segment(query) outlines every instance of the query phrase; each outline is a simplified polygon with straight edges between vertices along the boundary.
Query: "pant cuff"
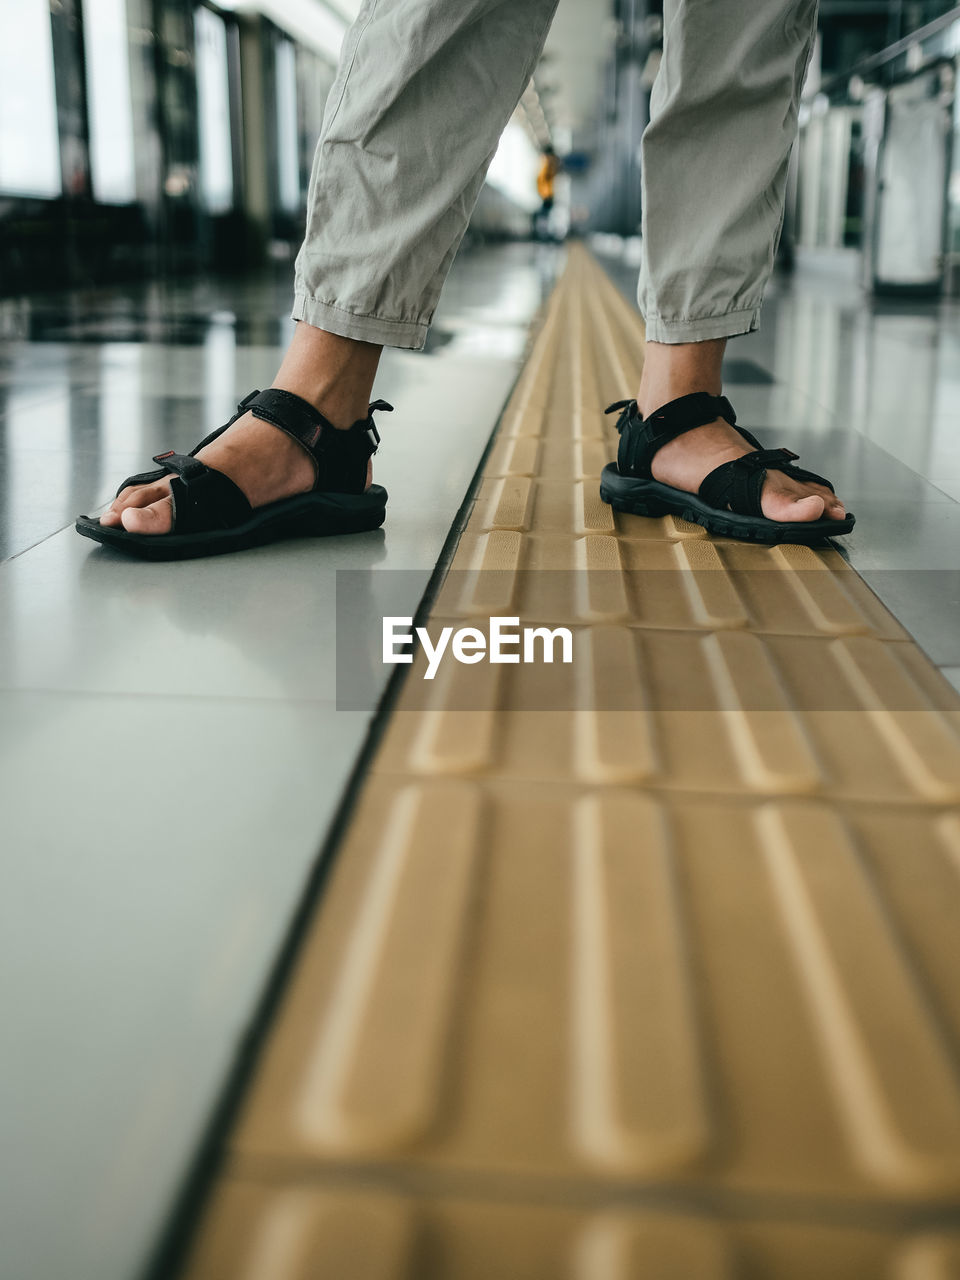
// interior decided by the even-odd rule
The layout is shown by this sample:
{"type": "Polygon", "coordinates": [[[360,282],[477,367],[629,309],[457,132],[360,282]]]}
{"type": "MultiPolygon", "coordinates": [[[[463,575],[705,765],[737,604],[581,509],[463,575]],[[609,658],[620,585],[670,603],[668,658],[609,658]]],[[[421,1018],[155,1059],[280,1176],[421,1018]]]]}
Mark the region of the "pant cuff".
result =
{"type": "Polygon", "coordinates": [[[759,328],[760,307],[732,312],[721,315],[688,320],[667,320],[655,315],[645,316],[645,331],[647,341],[669,344],[684,343],[731,337],[755,331],[759,328]]]}
{"type": "Polygon", "coordinates": [[[356,314],[331,304],[322,302],[297,292],[291,318],[304,321],[313,326],[340,336],[385,346],[416,350],[424,348],[429,327],[426,322],[406,321],[356,314]]]}

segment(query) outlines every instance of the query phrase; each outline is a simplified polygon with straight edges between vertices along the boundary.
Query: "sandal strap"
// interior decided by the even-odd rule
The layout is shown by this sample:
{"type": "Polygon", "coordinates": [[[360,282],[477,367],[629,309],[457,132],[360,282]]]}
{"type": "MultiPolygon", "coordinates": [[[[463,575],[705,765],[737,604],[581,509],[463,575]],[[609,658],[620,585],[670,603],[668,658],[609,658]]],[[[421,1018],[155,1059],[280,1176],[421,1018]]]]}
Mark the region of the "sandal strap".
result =
{"type": "Polygon", "coordinates": [[[822,477],[791,464],[799,456],[786,448],[773,449],[761,449],[721,464],[705,477],[698,491],[698,496],[709,505],[720,510],[728,509],[739,514],[750,516],[762,516],[761,495],[764,481],[769,470],[778,470],[797,480],[804,480],[822,484],[833,490],[832,484],[822,477]]]}
{"type": "Polygon", "coordinates": [[[121,483],[116,492],[115,497],[118,497],[125,488],[134,486],[138,486],[155,482],[164,478],[167,473],[162,469],[159,468],[156,470],[140,473],[131,476],[127,478],[121,483]]]}
{"type": "Polygon", "coordinates": [[[338,429],[310,403],[292,393],[279,389],[271,388],[250,394],[243,403],[243,409],[272,424],[298,442],[310,456],[315,468],[314,491],[362,493],[366,485],[367,463],[378,447],[381,438],[372,417],[374,411],[392,411],[392,406],[381,399],[370,404],[367,418],[358,420],[347,430],[338,429]]]}
{"type": "MultiPolygon", "coordinates": [[[[230,417],[228,421],[204,437],[190,452],[190,457],[194,456],[207,445],[219,437],[244,414],[250,401],[261,393],[255,390],[238,403],[236,412],[230,417]]],[[[153,483],[164,478],[169,472],[162,468],[156,470],[136,474],[125,479],[116,491],[116,497],[127,487],[153,483]]]]}
{"type": "MultiPolygon", "coordinates": [[[[248,411],[283,431],[294,439],[310,454],[315,473],[313,489],[333,492],[362,493],[366,486],[367,462],[376,451],[381,439],[372,415],[377,411],[392,411],[393,406],[380,398],[370,404],[367,418],[359,420],[346,430],[339,430],[308,402],[290,392],[272,388],[261,391],[255,389],[239,402],[236,413],[225,423],[207,435],[186,456],[170,452],[163,459],[182,458],[194,460],[197,453],[220,436],[248,411]]],[[[155,471],[140,473],[124,480],[117,490],[116,497],[127,487],[156,482],[175,468],[162,467],[155,471]]],[[[185,482],[186,475],[178,473],[185,482]]]]}
{"type": "MultiPolygon", "coordinates": [[[[618,455],[618,468],[621,474],[646,479],[651,479],[651,465],[654,455],[662,446],[683,433],[721,418],[736,427],[736,415],[726,396],[714,396],[704,392],[695,392],[666,403],[645,419],[640,413],[636,400],[617,401],[604,411],[608,414],[621,409],[617,424],[620,440],[618,455]]],[[[742,428],[737,428],[745,438],[752,440],[742,428]]]]}
{"type": "Polygon", "coordinates": [[[178,534],[205,532],[236,527],[250,518],[253,508],[242,491],[229,477],[192,456],[169,451],[153,458],[162,468],[161,474],[172,474],[171,491],[174,512],[173,531],[178,534]]]}

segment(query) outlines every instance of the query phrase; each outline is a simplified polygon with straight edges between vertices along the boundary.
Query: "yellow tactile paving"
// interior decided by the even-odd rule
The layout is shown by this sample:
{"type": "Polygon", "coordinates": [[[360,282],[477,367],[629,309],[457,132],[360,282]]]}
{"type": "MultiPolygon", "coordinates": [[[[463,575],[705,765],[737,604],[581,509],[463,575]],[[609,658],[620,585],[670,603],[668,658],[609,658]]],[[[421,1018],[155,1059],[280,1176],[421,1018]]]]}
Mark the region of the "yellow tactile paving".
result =
{"type": "MultiPolygon", "coordinates": [[[[762,547],[663,532],[666,520],[640,522],[659,527],[659,537],[622,539],[616,532],[598,533],[577,520],[571,485],[566,485],[565,521],[578,540],[559,532],[532,536],[502,525],[464,534],[455,559],[452,578],[441,591],[439,610],[484,613],[484,602],[475,607],[461,592],[478,571],[497,570],[503,578],[498,588],[514,613],[528,621],[583,621],[582,602],[574,593],[579,571],[603,569],[619,580],[618,592],[623,604],[617,620],[633,625],[661,628],[739,629],[795,635],[870,635],[888,639],[907,639],[906,633],[838,553],[801,547],[762,547]]],[[[483,490],[477,512],[479,528],[491,505],[506,499],[485,499],[483,490]]],[[[597,489],[596,477],[590,483],[591,494],[597,489]]],[[[615,515],[606,503],[603,512],[615,515]]]]}
{"type": "Polygon", "coordinates": [[[956,942],[947,925],[960,911],[956,820],[892,807],[888,813],[789,799],[741,805],[675,796],[666,801],[629,787],[585,788],[560,797],[551,785],[373,779],[270,1049],[233,1149],[245,1168],[396,1161],[411,1169],[620,1181],[854,1199],[952,1197],[960,1183],[960,1099],[953,1065],[960,1042],[960,985],[955,982],[956,942]],[[896,862],[906,849],[916,851],[912,877],[896,862]]]}
{"type": "Polygon", "coordinates": [[[960,1266],[960,1236],[934,1231],[894,1233],[850,1228],[726,1220],[653,1210],[512,1204],[293,1183],[264,1184],[238,1177],[220,1188],[191,1274],[209,1280],[307,1280],[361,1276],[368,1280],[553,1280],[809,1280],[954,1280],[960,1266]]]}
{"type": "Polygon", "coordinates": [[[428,686],[418,657],[387,728],[243,1108],[188,1267],[190,1280],[339,1277],[349,1280],[554,1280],[711,1280],[715,1278],[949,1280],[960,1265],[960,1042],[960,700],[837,551],[743,546],[679,521],[617,516],[597,500],[599,470],[613,452],[616,432],[597,410],[635,387],[643,348],[641,323],[585,252],[573,251],[501,426],[481,490],[429,625],[481,625],[493,613],[572,628],[579,658],[575,666],[449,667],[428,686]]]}
{"type": "Polygon", "coordinates": [[[702,633],[606,626],[575,629],[576,666],[446,668],[431,685],[420,679],[426,660],[414,663],[408,709],[398,710],[388,727],[377,768],[381,773],[454,776],[474,775],[559,782],[642,782],[658,790],[734,795],[807,794],[861,802],[956,803],[960,798],[960,748],[956,694],[910,643],[887,644],[867,636],[822,641],[806,637],[767,637],[742,631],[702,633]],[[641,736],[647,745],[642,752],[633,750],[641,736]]]}

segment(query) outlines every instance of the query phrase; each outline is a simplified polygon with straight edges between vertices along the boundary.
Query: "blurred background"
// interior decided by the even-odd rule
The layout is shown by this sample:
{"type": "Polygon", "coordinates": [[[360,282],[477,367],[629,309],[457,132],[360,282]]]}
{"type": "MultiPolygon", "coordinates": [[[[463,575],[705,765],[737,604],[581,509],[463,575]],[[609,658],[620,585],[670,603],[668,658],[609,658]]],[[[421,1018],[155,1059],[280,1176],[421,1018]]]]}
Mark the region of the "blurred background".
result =
{"type": "MultiPolygon", "coordinates": [[[[311,160],[341,42],[361,0],[233,0],[220,4],[180,0],[0,0],[0,293],[196,272],[241,272],[294,254],[301,238],[311,160]]],[[[960,10],[938,0],[822,0],[818,42],[807,83],[783,249],[787,265],[794,248],[862,250],[868,283],[939,291],[956,289],[960,244],[960,175],[954,83],[960,43],[960,10]]],[[[540,65],[502,142],[474,218],[471,238],[526,238],[539,203],[535,181],[544,145],[553,145],[563,162],[546,231],[552,237],[588,232],[628,238],[637,234],[641,216],[639,149],[663,33],[659,0],[564,0],[540,65]]]]}

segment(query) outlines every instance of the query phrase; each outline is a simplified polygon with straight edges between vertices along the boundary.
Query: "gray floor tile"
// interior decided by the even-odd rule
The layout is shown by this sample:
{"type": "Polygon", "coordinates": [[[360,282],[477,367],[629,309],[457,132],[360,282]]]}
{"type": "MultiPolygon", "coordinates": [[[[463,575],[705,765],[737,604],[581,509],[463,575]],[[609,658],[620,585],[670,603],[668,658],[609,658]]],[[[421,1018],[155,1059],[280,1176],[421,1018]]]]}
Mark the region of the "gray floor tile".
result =
{"type": "Polygon", "coordinates": [[[857,524],[852,534],[842,540],[847,556],[863,577],[937,664],[960,664],[960,505],[951,501],[920,504],[857,499],[857,524]]]}
{"type": "Polygon", "coordinates": [[[142,467],[142,456],[126,453],[64,452],[48,450],[17,450],[8,454],[0,467],[0,560],[17,555],[73,521],[80,512],[86,513],[107,502],[114,494],[119,480],[142,467]]]}
{"type": "MultiPolygon", "coordinates": [[[[413,615],[441,548],[452,510],[443,518],[438,511],[429,522],[421,513],[409,524],[398,518],[396,530],[320,540],[300,540],[225,557],[173,563],[143,563],[81,539],[69,528],[6,565],[0,576],[0,688],[329,702],[336,700],[335,661],[336,570],[375,568],[378,572],[362,579],[373,593],[379,580],[401,586],[403,611],[413,615]],[[413,569],[419,562],[421,573],[390,575],[388,567],[413,569]]],[[[379,663],[372,670],[383,685],[390,672],[379,663]]]]}
{"type": "Polygon", "coordinates": [[[366,718],[307,703],[60,695],[0,692],[0,810],[3,814],[4,892],[0,901],[0,991],[5,1043],[0,1099],[5,1164],[13,1178],[0,1196],[0,1229],[7,1275],[90,1280],[138,1275],[145,1245],[156,1232],[229,1066],[316,855],[367,725],[366,718]]]}
{"type": "Polygon", "coordinates": [[[233,394],[201,395],[202,385],[199,375],[175,398],[147,394],[136,388],[105,387],[79,391],[55,410],[48,404],[28,404],[9,411],[5,425],[5,446],[12,454],[24,450],[76,454],[121,449],[140,458],[144,469],[164,444],[179,450],[191,448],[203,435],[234,413],[236,402],[233,394]]]}
{"type": "Polygon", "coordinates": [[[960,664],[960,569],[925,569],[882,569],[860,570],[864,579],[914,637],[935,664],[960,664]]]}
{"type": "Polygon", "coordinates": [[[880,498],[859,498],[857,504],[857,523],[852,533],[843,539],[852,563],[863,572],[875,569],[955,569],[960,563],[960,505],[951,501],[917,503],[880,498]]]}

